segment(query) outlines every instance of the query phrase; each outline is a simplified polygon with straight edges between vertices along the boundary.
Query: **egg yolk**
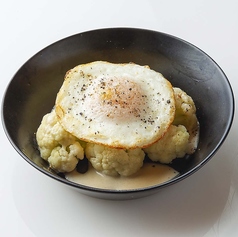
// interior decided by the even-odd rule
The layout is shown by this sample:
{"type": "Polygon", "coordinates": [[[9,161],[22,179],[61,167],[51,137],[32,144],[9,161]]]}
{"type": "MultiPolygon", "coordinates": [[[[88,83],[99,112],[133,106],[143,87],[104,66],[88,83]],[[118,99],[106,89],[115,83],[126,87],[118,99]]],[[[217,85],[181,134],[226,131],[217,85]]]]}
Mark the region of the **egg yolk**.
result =
{"type": "Polygon", "coordinates": [[[90,86],[94,93],[92,93],[94,98],[90,102],[94,104],[89,105],[89,108],[91,108],[91,112],[97,113],[100,115],[106,116],[108,118],[120,120],[128,118],[132,119],[133,118],[139,117],[143,106],[143,99],[142,90],[139,85],[127,78],[122,77],[118,78],[117,77],[111,78],[104,77],[95,79],[93,83],[90,86]]]}

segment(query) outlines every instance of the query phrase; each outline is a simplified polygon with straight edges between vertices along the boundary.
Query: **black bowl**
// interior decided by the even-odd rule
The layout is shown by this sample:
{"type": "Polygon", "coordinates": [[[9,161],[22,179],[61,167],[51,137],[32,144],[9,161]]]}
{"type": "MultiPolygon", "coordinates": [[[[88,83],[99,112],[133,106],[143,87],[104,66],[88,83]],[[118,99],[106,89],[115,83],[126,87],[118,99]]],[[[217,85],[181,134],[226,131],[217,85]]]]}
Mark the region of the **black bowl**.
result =
{"type": "Polygon", "coordinates": [[[50,177],[76,189],[85,194],[101,198],[116,199],[126,199],[142,197],[156,192],[162,188],[182,180],[192,174],[204,165],[217,151],[225,139],[230,129],[234,114],[234,99],[232,90],[228,80],[224,73],[216,63],[205,53],[190,43],[170,35],[149,30],[125,28],[112,28],[95,30],[78,34],[59,41],[47,47],[32,57],[20,68],[11,81],[6,91],[3,102],[2,113],[4,129],[11,143],[21,156],[34,167],[50,177]],[[174,86],[179,87],[185,91],[194,99],[197,109],[197,115],[200,122],[200,140],[197,151],[188,159],[173,163],[173,167],[179,171],[180,175],[165,183],[146,188],[126,191],[106,190],[88,187],[70,182],[48,169],[48,164],[41,159],[35,143],[35,133],[44,114],[48,113],[53,107],[58,90],[62,84],[65,72],[77,65],[97,60],[102,60],[117,63],[133,62],[142,65],[148,65],[153,69],[162,73],[174,86]]]}

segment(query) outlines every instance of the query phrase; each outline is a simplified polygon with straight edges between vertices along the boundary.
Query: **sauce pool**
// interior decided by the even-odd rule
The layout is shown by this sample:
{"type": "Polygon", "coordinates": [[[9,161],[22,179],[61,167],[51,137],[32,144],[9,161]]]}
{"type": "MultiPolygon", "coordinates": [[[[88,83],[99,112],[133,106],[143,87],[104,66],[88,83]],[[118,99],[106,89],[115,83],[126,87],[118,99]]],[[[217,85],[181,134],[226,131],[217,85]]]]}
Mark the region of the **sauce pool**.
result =
{"type": "Polygon", "coordinates": [[[72,182],[96,188],[107,189],[119,190],[123,190],[143,188],[151,186],[160,184],[170,180],[179,174],[176,170],[166,165],[157,164],[151,163],[145,163],[143,166],[136,174],[129,177],[124,177],[120,176],[114,177],[105,175],[96,171],[95,169],[90,166],[87,172],[83,174],[79,173],[75,170],[65,175],[66,179],[72,182]]]}

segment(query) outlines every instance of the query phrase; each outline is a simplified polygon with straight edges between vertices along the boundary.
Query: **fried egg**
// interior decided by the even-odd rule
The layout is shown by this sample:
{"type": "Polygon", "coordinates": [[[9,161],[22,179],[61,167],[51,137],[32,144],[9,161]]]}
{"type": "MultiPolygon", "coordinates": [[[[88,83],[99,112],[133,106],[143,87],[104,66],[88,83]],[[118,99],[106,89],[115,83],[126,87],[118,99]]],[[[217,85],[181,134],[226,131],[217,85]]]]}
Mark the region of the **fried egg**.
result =
{"type": "Polygon", "coordinates": [[[141,66],[133,63],[117,64],[101,61],[97,61],[91,63],[79,65],[67,72],[62,86],[57,95],[56,102],[56,113],[61,124],[67,131],[82,140],[111,147],[124,149],[143,148],[148,146],[159,140],[163,136],[174,119],[175,109],[174,95],[172,86],[168,80],[163,77],[163,75],[151,69],[147,66],[141,66]]]}

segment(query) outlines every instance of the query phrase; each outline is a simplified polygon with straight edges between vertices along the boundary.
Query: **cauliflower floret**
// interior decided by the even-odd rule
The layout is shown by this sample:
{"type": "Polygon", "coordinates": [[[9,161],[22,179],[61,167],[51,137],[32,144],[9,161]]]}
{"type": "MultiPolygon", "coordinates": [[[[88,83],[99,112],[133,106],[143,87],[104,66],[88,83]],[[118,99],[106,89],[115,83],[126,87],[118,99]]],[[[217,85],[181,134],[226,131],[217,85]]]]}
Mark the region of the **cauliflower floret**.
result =
{"type": "Polygon", "coordinates": [[[174,92],[175,100],[175,108],[176,108],[174,121],[173,122],[174,125],[184,125],[187,129],[189,131],[194,130],[192,129],[197,128],[198,124],[196,123],[198,123],[196,115],[196,108],[192,98],[179,88],[173,88],[174,92]]]}
{"type": "Polygon", "coordinates": [[[175,108],[176,106],[175,117],[173,123],[173,125],[184,125],[186,128],[190,136],[189,139],[189,143],[187,148],[187,152],[188,154],[192,154],[195,150],[197,147],[198,139],[199,127],[199,123],[197,119],[196,112],[196,108],[193,99],[183,91],[179,88],[173,88],[174,92],[175,100],[175,108]]]}
{"type": "Polygon", "coordinates": [[[187,149],[188,144],[189,134],[186,129],[183,125],[175,126],[176,125],[171,125],[168,130],[165,134],[163,138],[162,138],[158,141],[150,146],[144,149],[148,156],[152,161],[158,161],[162,163],[168,164],[172,162],[173,159],[177,158],[181,158],[185,156],[187,149]]]}
{"type": "Polygon", "coordinates": [[[197,147],[199,128],[199,124],[196,115],[196,108],[192,98],[179,88],[173,88],[174,92],[175,100],[175,108],[176,106],[175,117],[173,123],[163,137],[158,141],[154,144],[144,149],[148,156],[152,161],[158,161],[165,164],[171,163],[173,159],[177,158],[181,158],[185,156],[185,154],[192,154],[197,147]]]}
{"type": "Polygon", "coordinates": [[[112,148],[101,145],[89,143],[86,146],[85,152],[86,156],[94,168],[98,171],[110,176],[117,176],[118,174],[122,176],[129,176],[135,173],[143,166],[143,162],[145,155],[142,149],[138,148],[137,149],[127,150],[112,148]]]}
{"type": "Polygon", "coordinates": [[[56,113],[53,109],[50,113],[46,114],[43,118],[39,127],[36,133],[36,138],[41,157],[49,162],[51,168],[59,172],[69,172],[73,170],[76,166],[79,159],[84,159],[84,151],[82,147],[77,138],[72,135],[65,130],[60,124],[57,119],[56,113]]]}

